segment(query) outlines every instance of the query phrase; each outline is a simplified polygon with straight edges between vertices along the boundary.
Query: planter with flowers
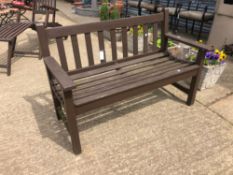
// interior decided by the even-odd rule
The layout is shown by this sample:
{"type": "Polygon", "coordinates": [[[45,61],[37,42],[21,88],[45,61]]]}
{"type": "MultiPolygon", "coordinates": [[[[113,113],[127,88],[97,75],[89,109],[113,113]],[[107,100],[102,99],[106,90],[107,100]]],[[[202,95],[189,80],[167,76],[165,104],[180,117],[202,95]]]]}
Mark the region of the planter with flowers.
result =
{"type": "MultiPolygon", "coordinates": [[[[216,49],[213,51],[206,52],[204,60],[204,64],[200,77],[200,81],[198,87],[199,90],[203,90],[205,89],[212,88],[217,82],[221,76],[226,66],[226,62],[227,56],[222,49],[222,51],[216,49]]],[[[176,46],[168,49],[169,53],[174,57],[178,59],[181,59],[186,61],[195,62],[196,60],[198,50],[194,48],[192,48],[186,45],[184,45],[180,44],[176,46]]],[[[190,84],[191,80],[190,80],[185,81],[189,84],[190,84]]]]}
{"type": "MultiPolygon", "coordinates": [[[[215,85],[221,76],[226,66],[226,60],[227,56],[224,52],[217,49],[215,49],[215,51],[206,52],[204,61],[204,65],[200,76],[200,80],[198,88],[199,89],[201,90],[211,88],[215,85]]],[[[193,55],[188,58],[191,62],[192,61],[195,59],[193,55]]]]}

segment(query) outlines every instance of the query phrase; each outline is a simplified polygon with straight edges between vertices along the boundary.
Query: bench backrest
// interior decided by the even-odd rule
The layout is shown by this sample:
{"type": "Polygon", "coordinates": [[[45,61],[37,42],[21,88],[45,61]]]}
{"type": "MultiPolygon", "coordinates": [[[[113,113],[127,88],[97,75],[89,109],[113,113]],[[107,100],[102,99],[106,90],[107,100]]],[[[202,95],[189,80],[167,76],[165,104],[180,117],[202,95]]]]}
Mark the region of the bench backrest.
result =
{"type": "Polygon", "coordinates": [[[82,52],[85,52],[84,49],[80,50],[80,46],[84,47],[85,44],[87,66],[92,66],[98,64],[103,64],[110,61],[116,61],[116,63],[118,59],[125,59],[131,57],[138,57],[153,52],[157,52],[166,49],[167,42],[164,33],[168,32],[168,11],[157,14],[146,16],[127,18],[117,20],[100,22],[69,26],[50,28],[45,29],[41,26],[37,27],[42,54],[43,57],[52,56],[55,55],[50,55],[49,42],[50,39],[55,39],[57,44],[58,54],[60,59],[60,63],[63,69],[68,72],[75,69],[79,69],[85,67],[82,60],[86,58],[81,58],[82,52]],[[156,43],[158,36],[161,35],[161,47],[159,50],[154,43],[150,50],[148,44],[148,29],[151,28],[153,37],[153,41],[156,43]],[[138,37],[138,27],[139,25],[143,27],[143,52],[138,52],[138,37]],[[129,28],[133,28],[132,36],[133,52],[130,56],[128,50],[128,44],[127,40],[129,28]],[[117,44],[119,45],[119,42],[116,41],[116,31],[120,29],[122,36],[122,56],[119,57],[119,54],[117,44]],[[104,39],[104,31],[108,31],[110,35],[110,42],[104,39]],[[109,56],[106,56],[106,42],[109,44],[107,49],[111,50],[111,55],[109,56]],[[69,66],[69,61],[73,62],[75,66],[72,70],[69,66]],[[73,54],[66,55],[67,50],[72,49],[73,54]],[[93,51],[93,46],[98,44],[97,51],[93,51]],[[65,49],[65,45],[71,42],[71,46],[69,45],[70,48],[65,49]],[[80,42],[80,35],[84,35],[83,39],[84,41],[80,42]],[[66,40],[63,39],[68,36],[71,36],[66,40]],[[104,59],[101,61],[98,59],[104,59]],[[109,58],[111,56],[111,60],[109,58]]]}

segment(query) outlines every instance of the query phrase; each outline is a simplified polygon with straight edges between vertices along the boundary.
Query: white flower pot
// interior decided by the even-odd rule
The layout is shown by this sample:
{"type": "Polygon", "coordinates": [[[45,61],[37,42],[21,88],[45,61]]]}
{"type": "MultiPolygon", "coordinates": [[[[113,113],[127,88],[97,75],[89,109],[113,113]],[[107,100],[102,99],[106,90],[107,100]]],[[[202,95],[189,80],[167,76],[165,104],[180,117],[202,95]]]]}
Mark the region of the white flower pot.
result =
{"type": "MultiPolygon", "coordinates": [[[[212,88],[217,82],[221,76],[226,66],[226,63],[218,65],[215,65],[203,66],[203,68],[200,76],[200,80],[198,85],[198,89],[200,90],[209,89],[207,88],[212,88]]],[[[185,60],[185,55],[186,51],[184,51],[184,49],[179,48],[178,49],[176,45],[175,47],[168,48],[168,51],[170,55],[178,59],[185,60]]],[[[188,85],[189,84],[191,83],[191,79],[189,79],[185,81],[188,85]]]]}
{"type": "Polygon", "coordinates": [[[224,71],[225,67],[226,67],[226,63],[225,63],[218,65],[204,66],[201,72],[199,86],[198,84],[198,89],[201,90],[211,88],[215,85],[221,76],[224,71]]]}
{"type": "MultiPolygon", "coordinates": [[[[122,34],[121,30],[116,30],[116,41],[121,41],[122,39],[122,34]]],[[[104,31],[103,34],[104,37],[110,41],[111,41],[111,36],[109,31],[104,31]]]]}

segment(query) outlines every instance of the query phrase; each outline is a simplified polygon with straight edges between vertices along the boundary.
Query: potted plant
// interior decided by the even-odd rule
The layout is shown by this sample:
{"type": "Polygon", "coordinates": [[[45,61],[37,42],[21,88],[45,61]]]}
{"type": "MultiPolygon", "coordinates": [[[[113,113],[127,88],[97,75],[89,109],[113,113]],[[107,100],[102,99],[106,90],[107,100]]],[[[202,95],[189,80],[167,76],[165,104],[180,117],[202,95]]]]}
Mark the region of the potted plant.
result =
{"type": "MultiPolygon", "coordinates": [[[[204,65],[200,76],[200,81],[198,87],[199,90],[207,89],[208,88],[212,88],[217,82],[223,73],[226,66],[226,62],[227,56],[222,49],[222,51],[216,49],[213,51],[206,52],[204,61],[204,65]]],[[[196,54],[191,54],[188,58],[189,61],[195,61],[196,59],[196,54]]]]}
{"type": "MultiPolygon", "coordinates": [[[[200,90],[211,88],[215,85],[221,76],[226,66],[226,62],[227,56],[224,50],[215,49],[215,51],[213,48],[213,51],[206,52],[204,60],[204,64],[200,77],[198,88],[200,90]]],[[[170,54],[171,55],[176,58],[191,62],[195,62],[197,57],[198,51],[197,49],[183,44],[179,44],[174,47],[168,49],[170,54]]],[[[191,80],[190,80],[185,81],[189,84],[190,84],[191,80]]],[[[200,39],[199,43],[203,43],[202,39],[201,41],[200,39]]]]}
{"type": "MultiPolygon", "coordinates": [[[[113,5],[109,4],[108,0],[104,0],[100,8],[99,15],[101,21],[113,20],[118,19],[120,18],[120,14],[117,6],[115,5],[113,5]]],[[[116,30],[116,41],[121,41],[121,29],[117,29],[119,30],[116,30]]],[[[103,33],[105,38],[107,38],[109,40],[111,39],[110,32],[108,31],[104,31],[103,33]]]]}

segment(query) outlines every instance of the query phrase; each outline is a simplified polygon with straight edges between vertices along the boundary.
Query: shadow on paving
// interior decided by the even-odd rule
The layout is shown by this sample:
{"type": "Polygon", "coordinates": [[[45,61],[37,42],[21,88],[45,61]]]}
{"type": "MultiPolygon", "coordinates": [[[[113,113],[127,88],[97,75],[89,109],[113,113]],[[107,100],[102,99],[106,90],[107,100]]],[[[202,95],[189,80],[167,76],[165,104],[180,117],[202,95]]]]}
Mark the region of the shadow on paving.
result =
{"type": "MultiPolygon", "coordinates": [[[[77,119],[80,132],[83,131],[105,122],[121,117],[127,114],[141,109],[147,106],[157,103],[166,99],[170,99],[180,103],[184,104],[184,101],[176,97],[174,99],[174,95],[171,96],[168,92],[166,92],[161,89],[149,93],[129,99],[104,107],[98,109],[81,115],[77,119]]],[[[67,150],[67,151],[72,152],[71,144],[68,141],[68,137],[69,135],[65,127],[62,122],[56,120],[56,116],[50,92],[41,93],[36,95],[30,96],[25,96],[23,97],[27,102],[31,104],[34,115],[39,129],[42,137],[48,138],[67,150]]]]}

